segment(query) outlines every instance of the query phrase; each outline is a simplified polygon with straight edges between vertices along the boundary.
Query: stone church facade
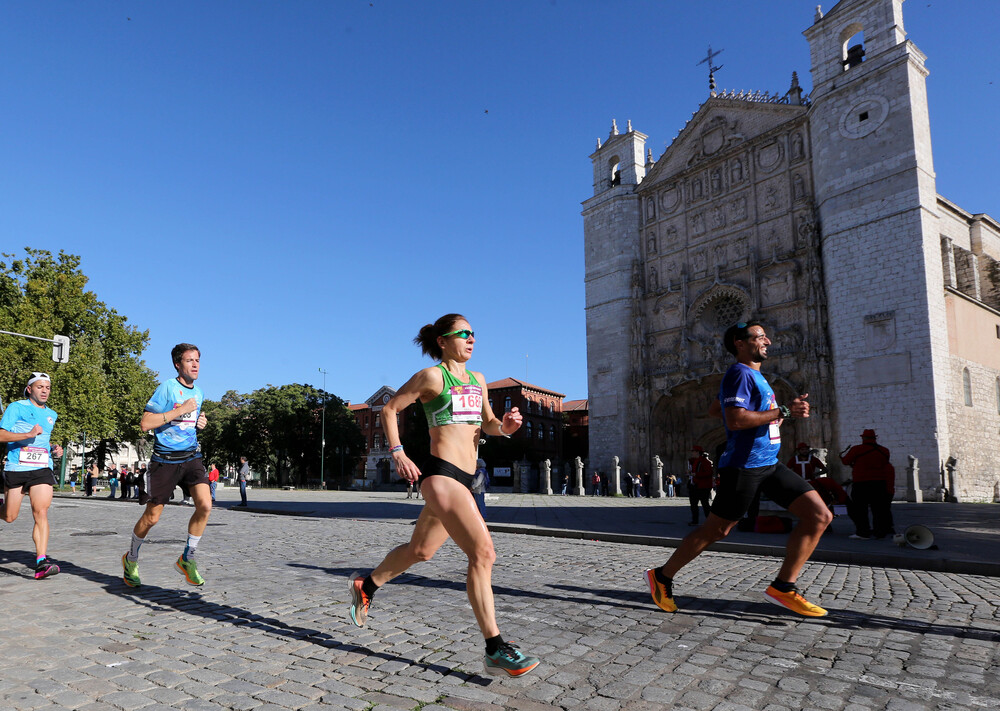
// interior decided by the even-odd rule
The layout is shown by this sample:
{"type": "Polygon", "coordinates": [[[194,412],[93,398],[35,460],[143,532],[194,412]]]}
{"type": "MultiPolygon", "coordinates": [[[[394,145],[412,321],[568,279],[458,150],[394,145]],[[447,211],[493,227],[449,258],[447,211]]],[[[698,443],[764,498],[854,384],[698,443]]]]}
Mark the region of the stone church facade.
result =
{"type": "Polygon", "coordinates": [[[583,203],[590,424],[590,468],[611,471],[615,454],[627,471],[649,471],[657,454],[670,472],[680,473],[693,443],[716,453],[725,442],[724,428],[706,413],[732,357],[721,346],[721,333],[734,322],[761,319],[773,343],[764,370],[781,403],[807,391],[814,416],[784,426],[782,461],[799,440],[834,453],[859,442],[861,430],[871,427],[892,453],[901,497],[910,456],[919,462],[919,486],[929,494],[943,484],[960,500],[993,500],[1000,487],[1000,227],[987,215],[968,213],[936,193],[925,83],[925,57],[904,34],[901,0],[842,0],[804,32],[811,51],[813,91],[806,97],[795,75],[785,95],[714,91],[655,162],[640,131],[616,126],[592,155],[595,194],[583,203]]]}

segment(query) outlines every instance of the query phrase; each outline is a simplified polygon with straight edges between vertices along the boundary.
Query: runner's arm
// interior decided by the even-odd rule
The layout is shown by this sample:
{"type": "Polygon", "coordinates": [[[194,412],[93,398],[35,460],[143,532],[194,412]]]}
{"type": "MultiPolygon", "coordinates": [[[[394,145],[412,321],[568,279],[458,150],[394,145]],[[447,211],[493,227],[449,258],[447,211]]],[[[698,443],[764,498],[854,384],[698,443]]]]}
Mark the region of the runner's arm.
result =
{"type": "Polygon", "coordinates": [[[140,428],[144,433],[162,426],[168,423],[179,416],[187,414],[197,409],[197,402],[194,398],[190,398],[180,405],[166,412],[160,413],[148,411],[144,411],[140,423],[140,428]]]}
{"type": "Polygon", "coordinates": [[[522,423],[522,416],[517,407],[513,407],[509,412],[505,413],[500,417],[496,416],[489,403],[488,392],[485,379],[482,373],[475,373],[476,378],[483,383],[482,433],[497,436],[504,436],[512,434],[519,429],[522,423]],[[506,423],[508,431],[503,430],[506,423]]]}
{"type": "Polygon", "coordinates": [[[15,433],[4,429],[0,429],[0,443],[18,442],[33,438],[43,432],[41,426],[36,424],[29,432],[23,433],[15,433]]]}

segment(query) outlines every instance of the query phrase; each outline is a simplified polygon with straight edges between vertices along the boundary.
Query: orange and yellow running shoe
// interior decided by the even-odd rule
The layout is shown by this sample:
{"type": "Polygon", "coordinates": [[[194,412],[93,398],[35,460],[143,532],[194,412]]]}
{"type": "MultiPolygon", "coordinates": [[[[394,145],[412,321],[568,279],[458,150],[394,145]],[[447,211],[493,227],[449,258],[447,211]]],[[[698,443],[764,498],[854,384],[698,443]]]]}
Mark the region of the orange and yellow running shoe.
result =
{"type": "Polygon", "coordinates": [[[672,596],[672,586],[660,583],[656,578],[654,569],[649,569],[645,571],[645,577],[650,589],[650,592],[654,602],[659,608],[667,612],[675,612],[678,608],[672,596]]]}
{"type": "Polygon", "coordinates": [[[822,617],[828,614],[827,610],[809,602],[795,589],[789,592],[782,592],[776,589],[773,585],[769,585],[765,592],[765,598],[774,604],[782,606],[800,615],[810,617],[822,617]]]}

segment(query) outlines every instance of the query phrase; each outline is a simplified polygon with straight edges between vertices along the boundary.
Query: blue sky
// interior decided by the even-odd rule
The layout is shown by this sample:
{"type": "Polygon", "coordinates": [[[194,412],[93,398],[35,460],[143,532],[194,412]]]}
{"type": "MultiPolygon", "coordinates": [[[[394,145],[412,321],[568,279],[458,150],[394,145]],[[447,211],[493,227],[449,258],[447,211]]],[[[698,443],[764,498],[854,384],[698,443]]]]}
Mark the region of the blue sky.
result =
{"type": "MultiPolygon", "coordinates": [[[[472,366],[492,380],[515,376],[579,399],[587,395],[581,202],[593,194],[589,155],[615,118],[622,129],[630,118],[657,158],[708,94],[705,66],[695,66],[711,45],[719,54],[718,88],[786,91],[793,69],[810,91],[808,46],[801,32],[812,24],[815,0],[604,2],[389,2],[10,2],[0,5],[0,157],[0,251],[19,251],[25,246],[80,254],[93,291],[151,335],[146,362],[164,376],[172,375],[168,349],[187,340],[202,347],[202,386],[208,397],[296,381],[322,386],[355,403],[385,384],[397,387],[428,362],[410,342],[420,326],[452,310],[467,314],[478,335],[472,366]]],[[[926,55],[938,192],[966,209],[1000,217],[994,167],[1000,163],[1000,146],[993,127],[1000,112],[1000,63],[990,42],[1000,18],[996,0],[909,1],[903,5],[907,35],[926,55]]]]}

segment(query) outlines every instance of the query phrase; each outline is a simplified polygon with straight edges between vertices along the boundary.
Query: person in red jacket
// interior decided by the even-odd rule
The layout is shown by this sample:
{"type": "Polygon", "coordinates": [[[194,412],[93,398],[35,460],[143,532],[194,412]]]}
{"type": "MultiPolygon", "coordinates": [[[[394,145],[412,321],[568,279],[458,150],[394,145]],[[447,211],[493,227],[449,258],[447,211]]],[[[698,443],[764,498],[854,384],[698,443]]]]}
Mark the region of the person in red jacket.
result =
{"type": "Polygon", "coordinates": [[[814,455],[808,444],[804,442],[799,442],[797,446],[796,452],[787,463],[788,468],[800,475],[804,479],[809,481],[827,471],[825,464],[814,455]]]}
{"type": "Polygon", "coordinates": [[[695,444],[690,451],[691,456],[688,460],[688,492],[691,511],[691,517],[690,526],[696,526],[699,522],[699,514],[698,507],[700,502],[707,519],[710,512],[709,500],[714,484],[715,473],[713,464],[701,446],[695,444]]]}
{"type": "Polygon", "coordinates": [[[862,444],[851,447],[841,458],[842,463],[852,467],[852,518],[857,530],[851,537],[857,539],[882,538],[894,532],[890,506],[895,486],[895,471],[890,462],[890,451],[885,447],[877,444],[877,435],[873,429],[865,429],[862,434],[862,444]],[[871,524],[869,524],[869,507],[871,511],[871,524]]]}

